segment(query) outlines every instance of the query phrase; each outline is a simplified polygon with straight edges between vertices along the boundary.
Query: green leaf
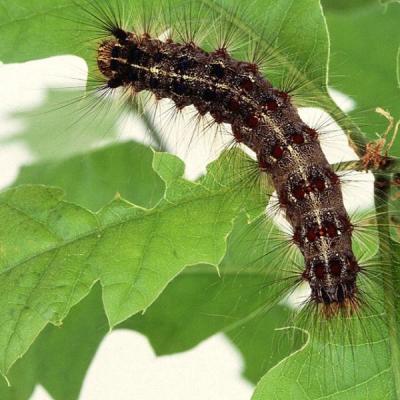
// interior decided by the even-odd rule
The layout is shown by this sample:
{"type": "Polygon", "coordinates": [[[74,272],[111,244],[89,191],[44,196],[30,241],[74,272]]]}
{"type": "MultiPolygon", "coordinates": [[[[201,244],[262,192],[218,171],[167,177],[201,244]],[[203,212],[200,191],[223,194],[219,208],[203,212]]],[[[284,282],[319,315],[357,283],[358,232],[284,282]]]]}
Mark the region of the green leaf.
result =
{"type": "Polygon", "coordinates": [[[109,329],[101,299],[100,285],[96,285],[91,292],[78,306],[74,307],[61,326],[47,326],[22,359],[17,361],[9,373],[10,388],[4,383],[0,383],[0,399],[5,400],[28,400],[37,384],[41,383],[55,400],[77,400],[86,373],[97,349],[102,339],[107,333],[109,329]]]}
{"type": "MultiPolygon", "coordinates": [[[[211,323],[217,328],[216,320],[220,319],[226,323],[227,333],[244,354],[247,361],[245,374],[252,382],[256,382],[274,363],[276,359],[280,359],[291,352],[293,337],[285,337],[283,333],[273,331],[287,316],[288,312],[284,307],[280,306],[248,322],[240,323],[236,328],[228,329],[240,321],[222,317],[218,312],[223,310],[211,302],[205,305],[193,300],[189,290],[194,288],[194,297],[199,299],[198,293],[202,292],[206,294],[210,286],[215,287],[221,292],[220,299],[224,298],[225,282],[209,269],[208,283],[204,275],[199,283],[197,274],[190,276],[190,272],[180,275],[173,281],[144,315],[136,315],[117,328],[138,330],[149,336],[157,354],[161,355],[184,350],[174,338],[177,332],[175,328],[181,324],[183,329],[193,324],[192,333],[196,329],[208,334],[212,331],[207,325],[211,323]],[[187,302],[194,306],[190,314],[191,324],[182,324],[182,316],[174,308],[170,309],[166,307],[187,302]],[[270,341],[275,347],[267,346],[270,341]],[[172,339],[176,345],[169,345],[172,339]],[[257,347],[262,343],[262,351],[257,347]],[[181,290],[186,285],[186,290],[181,290]],[[161,329],[161,333],[155,332],[161,329]]],[[[10,372],[9,377],[11,384],[10,388],[0,382],[0,399],[5,400],[23,400],[28,399],[37,383],[42,384],[55,400],[77,400],[87,370],[101,341],[108,332],[108,326],[101,299],[100,286],[96,285],[88,296],[73,309],[60,327],[47,326],[22,359],[17,362],[10,372]]],[[[189,336],[185,334],[186,339],[184,348],[195,346],[201,335],[195,334],[190,342],[189,336]]],[[[226,296],[226,304],[238,299],[226,296]]],[[[218,323],[219,328],[224,330],[224,324],[218,323]]],[[[189,317],[189,311],[184,316],[189,317]]],[[[252,307],[248,305],[249,312],[252,307]]]]}
{"type": "Polygon", "coordinates": [[[288,359],[284,360],[266,374],[259,383],[251,400],[262,400],[272,398],[286,400],[294,399],[303,400],[328,398],[334,400],[352,399],[361,400],[396,399],[395,390],[392,380],[391,372],[387,368],[389,358],[385,342],[380,341],[375,344],[365,343],[354,346],[354,359],[349,355],[344,348],[337,347],[331,358],[326,358],[327,349],[325,344],[314,343],[312,347],[295,354],[288,359]]]}
{"type": "Polygon", "coordinates": [[[63,54],[87,55],[88,51],[83,46],[77,47],[76,38],[80,34],[72,29],[77,23],[72,20],[73,14],[78,21],[82,16],[81,8],[75,2],[68,0],[35,0],[28,2],[22,0],[16,1],[11,5],[7,0],[0,0],[0,33],[4,40],[1,44],[0,53],[2,61],[8,63],[25,61],[63,54]]]}
{"type": "Polygon", "coordinates": [[[360,7],[360,8],[364,8],[370,6],[374,6],[381,0],[322,0],[322,3],[325,11],[326,10],[331,11],[338,10],[347,12],[348,9],[360,7]]]}
{"type": "Polygon", "coordinates": [[[90,209],[96,211],[111,200],[117,192],[124,198],[137,205],[148,208],[155,206],[162,196],[164,189],[164,183],[152,168],[153,152],[148,148],[140,144],[132,142],[127,142],[110,146],[60,161],[50,161],[38,163],[22,168],[14,186],[25,184],[40,184],[59,187],[63,188],[66,194],[65,199],[90,209]]]}
{"type": "MultiPolygon", "coordinates": [[[[263,247],[259,247],[257,252],[253,252],[247,248],[249,243],[256,243],[258,238],[273,226],[269,222],[267,227],[261,226],[256,222],[246,227],[246,218],[242,216],[237,220],[229,239],[227,253],[219,266],[219,276],[215,275],[210,267],[200,266],[189,268],[182,272],[179,278],[170,283],[170,288],[152,306],[144,316],[136,316],[122,325],[140,331],[148,337],[157,354],[170,354],[188,350],[207,338],[218,332],[229,332],[243,329],[247,321],[254,318],[259,321],[266,317],[272,325],[267,328],[272,335],[275,317],[267,315],[278,297],[280,286],[271,284],[274,274],[267,266],[272,262],[272,257],[264,257],[261,262],[254,262],[262,253],[263,247]]],[[[265,353],[261,352],[260,357],[264,357],[265,353]]],[[[271,349],[264,352],[270,354],[271,349]]],[[[264,367],[269,366],[268,361],[264,367]]]]}
{"type": "MultiPolygon", "coordinates": [[[[282,305],[266,312],[274,292],[269,283],[269,271],[263,262],[260,266],[248,259],[259,258],[259,253],[249,253],[248,246],[256,241],[270,225],[262,226],[257,222],[247,227],[246,217],[242,216],[237,222],[228,242],[228,252],[221,264],[219,276],[210,265],[200,265],[186,269],[170,283],[166,289],[144,314],[136,315],[118,327],[138,330],[147,335],[157,354],[169,354],[190,349],[209,336],[222,331],[227,333],[244,354],[248,361],[245,375],[255,383],[278,360],[293,350],[292,339],[273,331],[287,318],[288,312],[282,305]],[[275,336],[279,338],[279,346],[267,347],[266,342],[276,343],[275,336]],[[263,351],[259,351],[258,343],[264,343],[263,351]]],[[[109,331],[98,289],[75,307],[60,327],[47,326],[21,361],[17,362],[10,372],[11,390],[0,386],[0,397],[5,400],[21,400],[27,398],[36,382],[41,382],[55,399],[65,400],[77,398],[87,368],[101,339],[109,331]],[[80,337],[83,330],[86,334],[84,338],[80,337]]],[[[135,143],[124,143],[62,161],[48,162],[24,168],[16,182],[33,183],[43,183],[62,187],[67,193],[68,200],[82,202],[89,208],[96,209],[101,195],[102,203],[108,200],[110,186],[123,193],[131,200],[139,196],[146,203],[152,200],[152,191],[140,186],[133,192],[130,179],[131,170],[141,165],[143,152],[148,156],[150,151],[135,143]],[[122,158],[129,169],[115,162],[116,155],[122,158]],[[88,181],[98,190],[85,190],[88,181]],[[69,171],[74,171],[74,179],[69,179],[69,171]]],[[[141,170],[144,175],[152,176],[149,171],[141,170]]],[[[263,247],[258,247],[259,252],[263,252],[263,247]]]]}
{"type": "MultiPolygon", "coordinates": [[[[357,8],[340,12],[330,12],[326,14],[330,35],[332,49],[331,66],[332,73],[331,82],[334,87],[350,95],[356,102],[356,107],[352,114],[361,120],[363,129],[370,140],[376,140],[376,133],[384,133],[389,122],[374,111],[377,106],[389,110],[395,119],[400,119],[399,102],[399,92],[396,75],[396,57],[399,45],[398,22],[400,18],[400,5],[392,4],[385,13],[382,6],[375,1],[375,5],[365,8],[357,8]],[[367,44],[367,51],[363,44],[367,44]]],[[[390,154],[400,156],[400,141],[396,140],[390,154]]]]}
{"type": "MultiPolygon", "coordinates": [[[[0,367],[3,373],[24,353],[47,323],[60,324],[72,306],[86,296],[94,282],[99,279],[103,288],[103,299],[109,323],[113,326],[149,306],[173,278],[186,266],[203,262],[217,266],[225,251],[225,240],[232,227],[232,223],[243,203],[243,197],[230,193],[232,189],[224,185],[217,178],[224,169],[217,163],[209,170],[209,174],[198,183],[192,183],[182,179],[183,163],[173,156],[156,152],[154,160],[155,169],[166,183],[166,194],[154,209],[144,209],[118,198],[96,214],[62,199],[63,194],[61,190],[40,186],[24,186],[8,190],[0,195],[0,217],[3,223],[0,229],[1,257],[0,287],[4,288],[1,303],[0,367]]],[[[246,201],[251,203],[249,196],[245,194],[246,201]]]]}
{"type": "Polygon", "coordinates": [[[244,357],[245,365],[244,376],[254,383],[257,383],[264,374],[272,368],[287,355],[291,354],[303,345],[305,341],[305,337],[301,331],[291,331],[281,328],[286,326],[291,317],[293,311],[282,305],[278,305],[267,312],[243,322],[233,329],[228,331],[227,335],[238,348],[244,357]]]}

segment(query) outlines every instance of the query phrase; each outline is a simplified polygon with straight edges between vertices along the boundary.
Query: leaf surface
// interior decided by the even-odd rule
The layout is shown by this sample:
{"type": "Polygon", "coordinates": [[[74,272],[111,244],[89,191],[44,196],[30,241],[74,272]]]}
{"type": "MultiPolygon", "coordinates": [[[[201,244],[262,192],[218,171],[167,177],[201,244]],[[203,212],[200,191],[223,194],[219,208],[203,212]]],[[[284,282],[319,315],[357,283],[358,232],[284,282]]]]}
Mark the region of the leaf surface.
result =
{"type": "MultiPolygon", "coordinates": [[[[279,306],[267,313],[267,307],[273,295],[273,288],[269,284],[268,258],[261,263],[252,263],[260,254],[249,251],[248,246],[258,240],[265,229],[270,229],[269,224],[265,226],[247,227],[247,217],[243,216],[236,221],[234,232],[228,242],[228,253],[220,264],[219,273],[211,265],[200,265],[188,268],[173,280],[157,300],[142,314],[137,314],[115,328],[136,329],[148,337],[157,354],[170,354],[187,350],[215,333],[226,332],[247,358],[246,375],[254,382],[278,360],[291,352],[293,337],[285,337],[281,334],[275,334],[274,329],[289,317],[286,307],[279,306]],[[264,344],[262,353],[258,347],[260,343],[264,344]],[[254,317],[247,321],[256,310],[254,317]],[[267,346],[270,341],[275,346],[267,346]]],[[[87,369],[101,340],[108,331],[108,324],[104,314],[100,291],[97,286],[79,305],[74,307],[61,326],[47,326],[23,358],[11,370],[9,376],[12,385],[10,389],[0,385],[0,397],[5,400],[22,400],[28,398],[35,384],[39,381],[56,400],[76,399],[87,369]]],[[[126,195],[130,200],[141,198],[143,203],[151,202],[153,191],[137,185],[137,190],[132,190],[131,184],[136,182],[129,169],[122,166],[127,164],[133,168],[143,163],[143,154],[149,157],[152,153],[136,143],[124,143],[65,160],[48,162],[23,168],[16,183],[38,183],[62,187],[66,191],[69,201],[85,204],[89,209],[96,209],[100,200],[104,204],[111,196],[110,187],[126,195]],[[85,186],[88,179],[97,190],[87,191],[85,186]],[[115,162],[115,155],[119,155],[124,162],[121,166],[115,162]],[[74,179],[70,179],[70,171],[75,171],[74,179]]],[[[142,170],[152,181],[157,190],[161,189],[160,184],[148,170],[142,170]]],[[[262,252],[263,246],[257,246],[262,252]]]]}
{"type": "Polygon", "coordinates": [[[0,195],[0,217],[3,222],[0,230],[1,258],[0,286],[4,288],[1,300],[0,366],[3,373],[22,355],[47,323],[60,324],[72,306],[86,296],[94,282],[99,279],[103,288],[103,300],[110,325],[114,326],[131,315],[147,308],[167,285],[185,266],[202,262],[217,265],[225,252],[225,241],[244,199],[229,193],[230,189],[216,179],[216,172],[221,166],[216,165],[200,183],[191,183],[182,179],[183,163],[173,156],[156,152],[154,160],[155,168],[166,184],[165,197],[153,209],[145,209],[117,198],[96,214],[72,203],[64,201],[62,190],[39,186],[23,186],[8,190],[0,195]]]}
{"type": "MultiPolygon", "coordinates": [[[[373,5],[355,8],[350,10],[337,10],[326,13],[332,49],[331,66],[332,73],[331,82],[337,89],[351,96],[356,102],[354,111],[350,114],[360,121],[363,130],[370,140],[376,140],[376,134],[385,132],[389,122],[374,111],[378,106],[390,112],[397,121],[400,117],[399,100],[399,90],[397,82],[397,66],[396,59],[400,40],[398,26],[398,22],[400,18],[400,4],[390,4],[386,10],[377,0],[373,5]],[[363,44],[368,44],[368,52],[363,44]]],[[[396,140],[390,154],[398,157],[400,153],[400,141],[396,140]]]]}

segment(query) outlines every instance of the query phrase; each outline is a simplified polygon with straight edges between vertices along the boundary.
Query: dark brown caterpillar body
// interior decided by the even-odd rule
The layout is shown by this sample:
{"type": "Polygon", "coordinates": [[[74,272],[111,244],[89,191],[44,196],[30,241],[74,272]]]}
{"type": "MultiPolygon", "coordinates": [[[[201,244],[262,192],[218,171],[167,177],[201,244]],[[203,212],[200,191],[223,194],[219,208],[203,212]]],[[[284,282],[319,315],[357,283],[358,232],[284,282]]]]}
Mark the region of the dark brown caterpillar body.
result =
{"type": "Polygon", "coordinates": [[[137,92],[144,90],[151,91],[158,99],[171,98],[179,109],[193,104],[201,115],[210,113],[216,122],[230,124],[236,140],[246,145],[256,153],[260,169],[271,175],[282,207],[294,231],[293,239],[300,249],[305,258],[305,270],[300,278],[309,282],[312,291],[311,299],[319,305],[326,316],[332,316],[341,309],[350,310],[357,305],[357,295],[356,278],[360,268],[353,254],[351,241],[352,227],[343,203],[339,179],[330,166],[321,149],[317,133],[302,121],[288,94],[277,90],[258,72],[257,65],[233,60],[224,48],[208,53],[192,43],[181,44],[170,41],[163,42],[148,35],[141,36],[118,29],[114,34],[115,38],[103,42],[98,49],[98,67],[107,80],[108,88],[125,87],[137,92]]]}

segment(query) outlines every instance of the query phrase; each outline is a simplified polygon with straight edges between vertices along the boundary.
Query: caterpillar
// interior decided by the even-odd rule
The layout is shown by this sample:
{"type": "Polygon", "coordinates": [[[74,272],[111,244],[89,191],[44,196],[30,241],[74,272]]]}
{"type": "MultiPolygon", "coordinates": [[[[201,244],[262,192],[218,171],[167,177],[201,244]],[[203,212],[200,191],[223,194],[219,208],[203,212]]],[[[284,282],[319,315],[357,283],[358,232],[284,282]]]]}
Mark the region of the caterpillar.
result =
{"type": "Polygon", "coordinates": [[[230,124],[236,142],[244,144],[256,153],[260,172],[269,174],[277,191],[280,205],[294,231],[293,239],[304,256],[305,268],[301,278],[308,283],[311,289],[311,300],[318,304],[324,316],[329,317],[344,309],[350,313],[358,305],[357,290],[357,275],[360,271],[360,267],[353,253],[351,244],[352,226],[348,215],[344,207],[339,178],[330,166],[321,149],[316,131],[308,126],[301,120],[289,94],[274,87],[260,72],[257,64],[235,60],[223,45],[212,52],[207,52],[193,42],[183,43],[175,42],[169,37],[165,42],[153,37],[147,32],[141,33],[124,30],[121,26],[113,26],[110,30],[111,38],[102,42],[98,48],[97,61],[99,70],[106,80],[106,89],[122,88],[135,94],[145,90],[150,91],[157,99],[170,98],[179,110],[193,104],[201,116],[209,113],[217,124],[230,124]]]}

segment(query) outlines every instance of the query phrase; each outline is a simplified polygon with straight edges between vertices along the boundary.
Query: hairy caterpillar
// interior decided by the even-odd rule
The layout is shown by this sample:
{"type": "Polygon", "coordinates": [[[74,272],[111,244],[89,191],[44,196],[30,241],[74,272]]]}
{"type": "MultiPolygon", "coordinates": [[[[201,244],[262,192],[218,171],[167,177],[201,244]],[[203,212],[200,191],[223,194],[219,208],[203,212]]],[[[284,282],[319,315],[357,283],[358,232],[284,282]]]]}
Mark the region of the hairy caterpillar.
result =
{"type": "Polygon", "coordinates": [[[170,35],[165,41],[159,40],[148,31],[130,31],[118,24],[105,27],[111,37],[101,42],[98,48],[97,59],[98,69],[106,80],[103,90],[122,88],[132,96],[144,90],[150,91],[157,99],[168,98],[173,100],[178,110],[193,104],[201,116],[209,113],[217,124],[230,124],[236,141],[244,144],[256,153],[260,172],[270,174],[277,192],[280,205],[293,229],[293,240],[301,250],[305,261],[305,269],[300,279],[307,281],[311,289],[311,300],[317,304],[324,316],[329,317],[341,311],[351,314],[358,305],[357,276],[361,269],[353,254],[351,242],[352,225],[343,203],[339,179],[328,163],[319,144],[317,132],[302,122],[290,97],[290,93],[277,89],[262,75],[256,62],[245,62],[236,60],[230,55],[225,41],[212,52],[205,51],[193,41],[175,42],[170,35]]]}
{"type": "MultiPolygon", "coordinates": [[[[327,163],[319,148],[316,132],[301,121],[291,103],[289,90],[275,89],[260,73],[261,68],[257,62],[242,62],[231,56],[225,46],[218,46],[207,52],[196,41],[191,27],[179,37],[186,25],[178,26],[178,39],[172,40],[173,35],[168,33],[168,21],[158,34],[167,32],[167,39],[160,41],[145,17],[142,22],[143,29],[129,27],[118,23],[118,18],[109,20],[107,11],[95,8],[102,21],[102,32],[108,39],[98,41],[93,61],[97,61],[102,76],[96,90],[106,94],[119,87],[132,99],[136,92],[148,89],[160,97],[172,98],[179,109],[189,104],[195,104],[202,115],[209,112],[216,123],[228,123],[232,125],[235,139],[248,145],[258,154],[258,165],[261,170],[272,172],[279,195],[281,207],[285,208],[295,229],[293,239],[302,249],[309,267],[296,278],[308,281],[315,287],[310,301],[327,317],[346,317],[363,313],[367,306],[366,302],[362,302],[358,285],[362,272],[368,272],[353,257],[350,241],[354,222],[350,223],[341,199],[340,180],[327,163]],[[287,167],[294,175],[299,164],[306,166],[307,172],[297,175],[292,187],[286,175],[279,173],[287,167]],[[334,214],[321,214],[323,200],[330,205],[329,190],[334,196],[334,214]],[[297,150],[302,148],[295,164],[287,146],[297,150]],[[308,206],[314,217],[307,221],[302,212],[308,206]],[[332,257],[331,250],[339,250],[337,258],[332,257]],[[314,196],[318,205],[310,203],[314,196]],[[314,258],[321,256],[320,263],[314,258]],[[184,51],[186,58],[181,58],[184,51]]],[[[187,12],[185,23],[196,17],[195,12],[187,12]]],[[[152,15],[153,21],[159,15],[152,15]]]]}

